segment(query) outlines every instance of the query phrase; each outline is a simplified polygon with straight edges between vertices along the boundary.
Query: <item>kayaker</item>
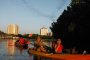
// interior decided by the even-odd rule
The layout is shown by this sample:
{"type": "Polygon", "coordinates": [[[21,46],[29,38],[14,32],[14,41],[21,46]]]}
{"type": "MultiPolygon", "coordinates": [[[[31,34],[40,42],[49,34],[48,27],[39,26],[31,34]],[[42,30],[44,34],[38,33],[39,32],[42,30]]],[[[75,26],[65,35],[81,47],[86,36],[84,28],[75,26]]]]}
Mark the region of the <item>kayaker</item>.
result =
{"type": "Polygon", "coordinates": [[[19,37],[15,43],[16,44],[20,44],[20,39],[19,37]]]}
{"type": "Polygon", "coordinates": [[[62,53],[63,45],[61,43],[61,39],[58,39],[57,41],[57,45],[56,43],[54,47],[56,53],[62,53]]]}
{"type": "Polygon", "coordinates": [[[16,42],[19,42],[20,40],[20,38],[18,38],[16,42]]]}
{"type": "Polygon", "coordinates": [[[34,42],[35,46],[34,45],[34,50],[39,51],[46,52],[46,51],[43,47],[45,46],[41,40],[41,39],[38,35],[37,39],[38,40],[34,42]]]}
{"type": "Polygon", "coordinates": [[[24,44],[24,40],[21,36],[20,41],[21,42],[19,43],[24,44]]]}

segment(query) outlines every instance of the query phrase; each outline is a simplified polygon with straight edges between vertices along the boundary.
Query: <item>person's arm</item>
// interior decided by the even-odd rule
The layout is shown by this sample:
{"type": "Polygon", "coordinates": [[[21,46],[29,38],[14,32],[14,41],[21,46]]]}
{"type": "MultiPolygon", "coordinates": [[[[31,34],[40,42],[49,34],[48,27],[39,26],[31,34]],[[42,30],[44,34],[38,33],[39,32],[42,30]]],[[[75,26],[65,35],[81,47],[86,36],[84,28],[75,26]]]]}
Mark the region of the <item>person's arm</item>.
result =
{"type": "Polygon", "coordinates": [[[59,47],[59,45],[55,45],[55,51],[56,53],[59,47]]]}

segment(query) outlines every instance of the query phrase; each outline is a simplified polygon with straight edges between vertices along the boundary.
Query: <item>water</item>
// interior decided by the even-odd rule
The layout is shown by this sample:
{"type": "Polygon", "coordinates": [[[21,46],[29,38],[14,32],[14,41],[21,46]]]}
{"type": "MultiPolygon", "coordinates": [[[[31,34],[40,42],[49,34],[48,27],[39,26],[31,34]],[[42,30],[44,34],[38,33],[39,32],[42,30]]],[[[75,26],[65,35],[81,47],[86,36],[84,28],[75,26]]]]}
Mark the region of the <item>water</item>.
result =
{"type": "MultiPolygon", "coordinates": [[[[12,42],[12,45],[14,45],[14,42],[17,40],[7,39],[0,39],[0,60],[36,60],[36,58],[39,60],[49,60],[51,59],[47,59],[42,57],[36,57],[36,56],[32,54],[28,54],[27,50],[29,49],[18,48],[14,46],[9,46],[9,44],[7,43],[12,42]]],[[[52,41],[54,40],[50,40],[46,39],[48,40],[43,40],[44,44],[46,44],[46,45],[51,47],[52,45],[52,41]]],[[[28,41],[31,41],[29,42],[34,43],[35,40],[30,39],[32,40],[28,39],[28,41]]],[[[30,44],[29,43],[28,48],[32,48],[31,47],[33,48],[34,46],[30,44]]]]}

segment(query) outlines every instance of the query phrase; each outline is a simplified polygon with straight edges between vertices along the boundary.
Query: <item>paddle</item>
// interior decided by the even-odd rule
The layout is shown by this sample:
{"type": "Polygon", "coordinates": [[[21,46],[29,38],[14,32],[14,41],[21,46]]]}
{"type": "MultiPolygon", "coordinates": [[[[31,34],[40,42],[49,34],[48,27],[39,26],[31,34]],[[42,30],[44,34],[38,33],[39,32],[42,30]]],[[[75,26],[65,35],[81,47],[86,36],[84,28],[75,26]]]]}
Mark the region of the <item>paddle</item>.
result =
{"type": "MultiPolygon", "coordinates": [[[[47,51],[52,52],[52,48],[45,45],[44,47],[47,51]]],[[[37,45],[37,44],[29,43],[35,46],[39,47],[41,47],[37,45]]]]}

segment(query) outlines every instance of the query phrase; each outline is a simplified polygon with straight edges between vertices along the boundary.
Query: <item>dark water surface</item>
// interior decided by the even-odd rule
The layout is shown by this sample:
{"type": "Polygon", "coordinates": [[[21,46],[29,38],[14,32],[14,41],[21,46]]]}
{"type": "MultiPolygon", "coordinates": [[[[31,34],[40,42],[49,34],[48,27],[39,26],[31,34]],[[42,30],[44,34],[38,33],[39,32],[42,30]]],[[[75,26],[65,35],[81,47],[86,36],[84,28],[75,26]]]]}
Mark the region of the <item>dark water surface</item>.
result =
{"type": "MultiPolygon", "coordinates": [[[[0,39],[0,60],[36,60],[36,58],[35,55],[32,54],[28,54],[28,52],[27,51],[28,49],[18,48],[14,46],[9,46],[9,44],[7,43],[12,42],[12,45],[14,45],[14,44],[16,40],[12,40],[12,39],[0,39]]],[[[48,40],[47,38],[46,40],[43,40],[43,42],[47,45],[51,47],[52,46],[52,41],[54,41],[54,40],[48,40]]],[[[32,43],[34,43],[35,40],[32,40],[32,39],[26,39],[32,43]]],[[[50,59],[44,59],[41,57],[41,58],[38,58],[38,60],[50,60],[50,59]],[[42,59],[41,59],[42,58],[42,59]]],[[[28,45],[28,48],[35,47],[34,46],[30,44],[28,45]]]]}

